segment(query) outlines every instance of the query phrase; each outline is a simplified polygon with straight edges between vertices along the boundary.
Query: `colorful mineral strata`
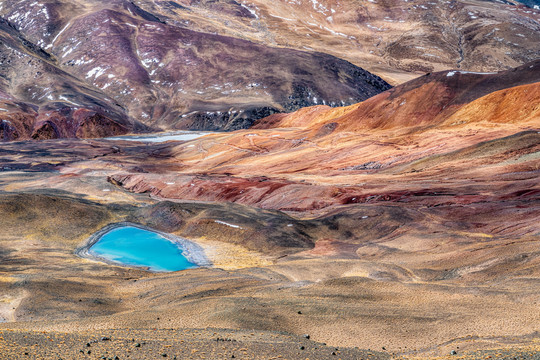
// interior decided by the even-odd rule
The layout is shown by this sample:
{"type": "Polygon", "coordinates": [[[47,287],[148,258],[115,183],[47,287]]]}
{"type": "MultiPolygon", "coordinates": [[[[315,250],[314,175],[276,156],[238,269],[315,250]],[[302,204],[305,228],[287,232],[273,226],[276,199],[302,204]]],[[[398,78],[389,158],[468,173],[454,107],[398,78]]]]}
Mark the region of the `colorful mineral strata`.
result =
{"type": "Polygon", "coordinates": [[[0,338],[0,359],[75,359],[536,359],[540,357],[540,94],[540,4],[534,1],[270,0],[112,0],[7,0],[0,2],[0,338]]]}

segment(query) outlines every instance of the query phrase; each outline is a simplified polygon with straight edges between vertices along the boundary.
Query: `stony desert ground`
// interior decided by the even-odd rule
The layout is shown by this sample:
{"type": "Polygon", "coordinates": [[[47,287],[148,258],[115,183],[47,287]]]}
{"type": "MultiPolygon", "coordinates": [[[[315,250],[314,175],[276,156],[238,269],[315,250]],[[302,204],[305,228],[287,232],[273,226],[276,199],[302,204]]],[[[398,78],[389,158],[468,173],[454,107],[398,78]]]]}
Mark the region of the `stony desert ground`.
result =
{"type": "Polygon", "coordinates": [[[87,357],[151,358],[163,354],[185,358],[334,358],[505,358],[536,358],[539,338],[539,224],[538,151],[540,142],[537,62],[500,74],[484,75],[455,72],[436,73],[392,89],[362,103],[344,108],[312,107],[287,115],[275,115],[257,122],[251,130],[211,134],[185,142],[145,143],[122,140],[75,139],[5,143],[1,147],[0,219],[1,229],[2,351],[40,356],[87,357]],[[189,239],[200,245],[214,266],[171,273],[152,273],[77,257],[75,251],[94,233],[106,225],[126,220],[189,239]],[[421,120],[409,123],[411,111],[421,120]]]}
{"type": "Polygon", "coordinates": [[[530,1],[281,0],[110,0],[3,0],[0,9],[0,359],[540,359],[540,42],[540,10],[530,1]],[[102,261],[83,251],[100,230],[121,223],[130,223],[189,240],[210,265],[166,274],[102,261]],[[189,140],[168,140],[179,129],[205,131],[189,140]],[[155,141],[132,141],[142,133],[155,141]]]}

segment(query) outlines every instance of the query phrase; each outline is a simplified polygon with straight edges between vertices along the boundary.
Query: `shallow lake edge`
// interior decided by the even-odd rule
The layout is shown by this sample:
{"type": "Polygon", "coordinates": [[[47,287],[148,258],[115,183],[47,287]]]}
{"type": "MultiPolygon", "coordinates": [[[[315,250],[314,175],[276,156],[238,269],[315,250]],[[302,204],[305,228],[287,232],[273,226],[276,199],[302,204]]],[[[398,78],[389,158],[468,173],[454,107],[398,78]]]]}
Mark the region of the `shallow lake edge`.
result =
{"type": "Polygon", "coordinates": [[[91,251],[91,247],[99,241],[102,236],[115,229],[123,227],[134,227],[155,233],[176,244],[182,249],[182,255],[190,262],[196,265],[194,269],[204,267],[211,267],[212,264],[205,254],[203,249],[196,243],[187,239],[159,231],[140,224],[129,222],[118,222],[109,224],[94,233],[79,247],[75,251],[75,255],[83,258],[101,262],[111,265],[136,269],[156,273],[166,273],[172,271],[160,271],[152,270],[145,266],[139,266],[126,264],[110,260],[96,254],[91,251]]]}

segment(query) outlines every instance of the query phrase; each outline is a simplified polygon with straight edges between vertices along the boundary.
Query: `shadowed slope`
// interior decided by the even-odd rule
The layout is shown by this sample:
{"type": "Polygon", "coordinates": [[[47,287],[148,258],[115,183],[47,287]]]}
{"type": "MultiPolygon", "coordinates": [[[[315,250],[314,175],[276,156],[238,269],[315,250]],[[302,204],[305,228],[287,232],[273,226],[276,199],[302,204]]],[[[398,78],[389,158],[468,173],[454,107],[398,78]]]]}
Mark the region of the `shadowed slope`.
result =
{"type": "MultiPolygon", "coordinates": [[[[64,78],[84,83],[102,98],[120,107],[119,112],[149,125],[163,128],[219,130],[229,130],[249,127],[253,121],[276,112],[291,111],[314,104],[345,105],[364,100],[389,88],[388,84],[378,77],[348,62],[323,53],[269,47],[241,39],[192,30],[178,24],[166,24],[129,1],[118,0],[106,4],[100,1],[43,3],[30,1],[4,4],[2,11],[9,24],[9,31],[17,36],[14,46],[22,47],[21,41],[34,49],[46,62],[34,90],[18,87],[13,78],[6,77],[6,93],[34,104],[57,100],[76,102],[83,90],[73,85],[64,93],[58,93],[57,87],[44,87],[45,80],[55,74],[53,84],[64,78]]],[[[19,71],[19,82],[26,83],[35,79],[34,73],[13,63],[3,71],[19,71]]],[[[109,131],[114,135],[122,131],[109,131]]]]}
{"type": "Polygon", "coordinates": [[[436,2],[428,0],[409,2],[399,0],[353,1],[320,0],[316,1],[260,0],[232,1],[228,0],[174,1],[157,1],[137,0],[133,2],[155,15],[163,22],[185,26],[195,30],[248,39],[255,42],[299,49],[312,49],[334,55],[352,62],[384,78],[392,84],[400,84],[426,72],[456,68],[472,71],[502,71],[539,58],[540,28],[540,10],[505,1],[466,1],[436,2]]]}
{"type": "MultiPolygon", "coordinates": [[[[540,82],[540,61],[536,61],[512,70],[500,73],[486,74],[455,71],[441,72],[424,76],[403,84],[361,103],[344,108],[330,109],[324,107],[304,109],[297,113],[286,115],[275,115],[257,122],[252,128],[299,127],[314,128],[323,126],[330,127],[337,127],[338,131],[361,131],[365,129],[379,130],[384,129],[404,129],[412,127],[427,127],[440,124],[459,114],[454,114],[460,108],[484,96],[503,89],[540,82]]],[[[519,108],[517,119],[526,120],[518,115],[525,115],[530,107],[536,108],[538,99],[535,85],[529,87],[530,94],[507,98],[506,103],[508,110],[504,113],[508,115],[519,108]]],[[[498,121],[492,112],[481,116],[488,121],[498,121]]],[[[484,103],[493,100],[501,94],[484,99],[484,103]]],[[[514,118],[514,116],[506,116],[506,121],[514,118]]],[[[535,118],[533,114],[529,118],[535,118]]]]}

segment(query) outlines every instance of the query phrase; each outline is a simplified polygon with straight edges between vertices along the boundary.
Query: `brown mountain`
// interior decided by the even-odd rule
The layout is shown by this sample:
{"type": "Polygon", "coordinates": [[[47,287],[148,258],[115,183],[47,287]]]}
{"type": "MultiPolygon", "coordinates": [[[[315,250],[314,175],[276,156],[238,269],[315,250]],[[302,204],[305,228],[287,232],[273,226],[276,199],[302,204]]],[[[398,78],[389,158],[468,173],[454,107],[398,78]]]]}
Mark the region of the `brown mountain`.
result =
{"type": "MultiPolygon", "coordinates": [[[[166,185],[167,176],[163,174],[122,173],[111,177],[112,181],[136,192],[151,192],[163,198],[225,200],[268,208],[305,212],[343,204],[367,201],[370,196],[395,198],[414,196],[414,181],[407,179],[402,186],[393,183],[392,178],[425,171],[435,178],[447,176],[449,169],[467,169],[473,163],[484,164],[474,169],[495,168],[513,156],[536,152],[537,130],[540,123],[540,62],[537,61],[512,70],[495,74],[479,74],[456,71],[449,71],[431,74],[396,87],[356,105],[334,109],[323,106],[306,108],[291,114],[276,114],[257,122],[250,130],[224,135],[212,135],[200,139],[197,146],[187,143],[176,147],[172,155],[178,162],[167,161],[163,166],[176,166],[175,185],[166,185]],[[362,186],[366,181],[377,184],[377,190],[362,186]],[[479,149],[491,149],[488,156],[479,149]],[[453,165],[442,164],[449,160],[453,165]]],[[[422,180],[418,186],[425,186],[422,180]]]]}
{"type": "Polygon", "coordinates": [[[22,35],[7,22],[0,19],[0,99],[0,140],[45,139],[63,137],[97,137],[113,134],[121,134],[134,131],[141,131],[149,128],[140,123],[129,119],[123,108],[107,95],[55,66],[54,62],[49,54],[25,39],[22,35]]]}
{"type": "Polygon", "coordinates": [[[311,49],[331,54],[349,61],[382,77],[393,85],[402,83],[424,73],[456,68],[469,71],[501,71],[527,63],[540,57],[540,9],[525,6],[516,1],[491,1],[471,0],[439,1],[423,0],[411,2],[398,0],[348,1],[329,0],[303,1],[271,0],[196,0],[154,1],[136,0],[136,4],[165,22],[208,32],[213,32],[248,39],[260,43],[300,49],[311,49]]]}
{"type": "MultiPolygon", "coordinates": [[[[165,23],[128,1],[98,2],[37,2],[33,1],[13,2],[3,2],[0,14],[4,17],[2,32],[7,40],[4,55],[4,94],[38,107],[42,113],[52,101],[67,106],[85,106],[78,98],[89,92],[94,96],[92,103],[102,102],[103,113],[114,112],[106,106],[112,106],[116,115],[109,119],[119,125],[104,125],[104,130],[92,135],[113,134],[135,130],[134,122],[126,124],[127,119],[135,119],[152,127],[224,130],[247,127],[256,119],[278,112],[297,110],[303,106],[318,104],[343,105],[366,99],[390,87],[379,78],[347,62],[326,54],[271,47],[236,38],[201,32],[165,23]],[[32,60],[21,61],[18,56],[19,51],[32,60]],[[66,85],[61,82],[77,83],[66,85]]],[[[44,117],[51,128],[57,129],[49,137],[73,136],[76,131],[68,130],[65,121],[44,117]]]]}
{"type": "Polygon", "coordinates": [[[287,112],[311,105],[349,105],[366,99],[389,88],[387,83],[361,69],[367,69],[396,84],[427,72],[453,68],[469,71],[500,71],[540,57],[540,11],[519,4],[468,0],[436,4],[428,1],[409,3],[395,0],[340,2],[329,0],[298,2],[257,0],[240,2],[231,0],[209,1],[92,1],[6,0],[0,6],[3,66],[2,75],[4,134],[5,139],[68,137],[92,137],[145,130],[144,124],[153,128],[227,130],[249,127],[255,120],[277,112],[287,112]],[[83,121],[73,113],[80,108],[85,109],[83,121]],[[80,121],[98,125],[86,125],[79,131],[80,121]]]}

